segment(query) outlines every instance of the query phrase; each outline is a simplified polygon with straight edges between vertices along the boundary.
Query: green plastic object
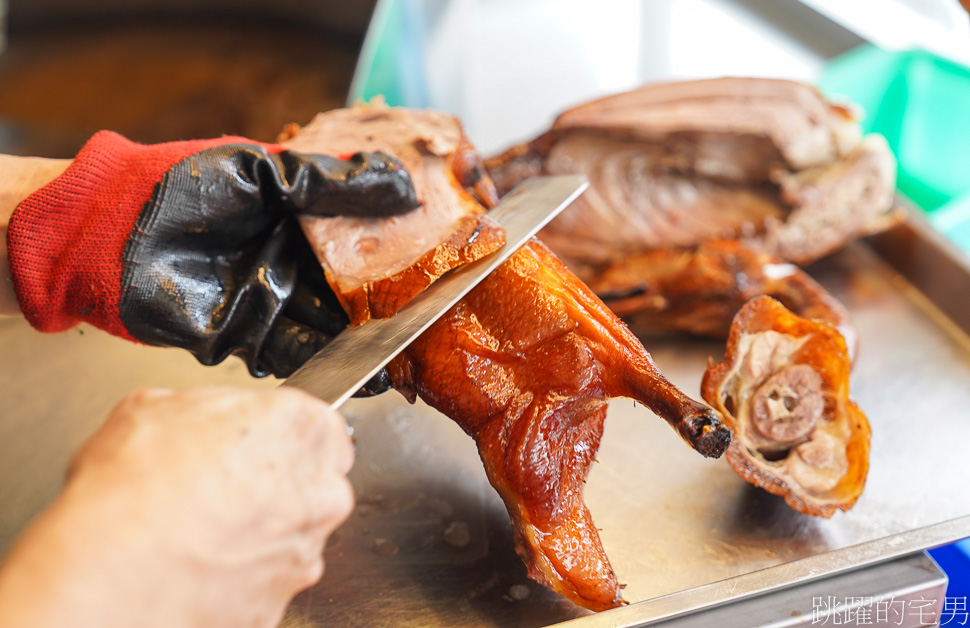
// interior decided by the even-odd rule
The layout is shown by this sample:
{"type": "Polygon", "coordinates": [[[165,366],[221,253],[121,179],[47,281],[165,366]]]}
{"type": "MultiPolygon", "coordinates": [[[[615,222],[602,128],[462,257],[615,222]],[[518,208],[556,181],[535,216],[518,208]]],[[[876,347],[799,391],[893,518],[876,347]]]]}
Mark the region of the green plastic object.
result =
{"type": "Polygon", "coordinates": [[[943,233],[963,251],[970,253],[970,193],[950,201],[929,215],[929,220],[937,230],[943,233]]]}
{"type": "Polygon", "coordinates": [[[415,0],[379,0],[374,10],[358,60],[348,99],[348,104],[361,100],[367,102],[380,95],[390,106],[403,106],[420,108],[429,106],[422,51],[424,27],[420,4],[415,0]]]}
{"type": "Polygon", "coordinates": [[[931,215],[943,210],[954,200],[970,195],[970,68],[921,50],[890,52],[866,44],[834,60],[824,70],[819,86],[830,98],[848,97],[867,112],[862,124],[865,131],[884,135],[899,160],[898,190],[931,215]]]}

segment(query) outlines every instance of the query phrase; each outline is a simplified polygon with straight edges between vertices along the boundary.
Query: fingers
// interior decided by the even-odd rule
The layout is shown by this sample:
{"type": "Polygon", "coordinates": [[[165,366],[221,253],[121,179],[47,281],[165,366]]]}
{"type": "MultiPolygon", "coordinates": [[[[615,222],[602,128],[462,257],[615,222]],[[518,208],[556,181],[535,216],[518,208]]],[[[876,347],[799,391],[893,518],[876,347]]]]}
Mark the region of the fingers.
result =
{"type": "Polygon", "coordinates": [[[313,585],[322,577],[324,570],[324,549],[329,538],[349,517],[353,509],[355,501],[352,485],[345,475],[328,475],[316,477],[304,496],[307,506],[308,515],[300,539],[296,546],[296,562],[302,568],[292,572],[296,579],[291,594],[313,585]]]}
{"type": "Polygon", "coordinates": [[[300,567],[293,571],[295,591],[313,585],[323,574],[323,550],[329,536],[349,517],[355,502],[352,486],[347,477],[354,461],[354,450],[345,420],[339,413],[310,395],[294,389],[278,389],[275,393],[289,396],[296,405],[292,430],[304,453],[294,464],[290,478],[291,493],[278,486],[278,491],[284,494],[289,493],[303,507],[301,521],[295,530],[298,534],[294,547],[296,561],[300,567]]]}
{"type": "Polygon", "coordinates": [[[285,151],[273,157],[279,161],[280,172],[286,173],[294,188],[301,184],[306,186],[308,201],[297,208],[299,212],[323,217],[334,216],[350,216],[372,218],[382,218],[406,213],[416,208],[419,204],[411,177],[400,162],[385,153],[357,153],[347,160],[342,160],[320,155],[305,155],[291,151],[285,151]]]}
{"type": "Polygon", "coordinates": [[[145,570],[124,565],[112,585],[156,601],[159,609],[195,609],[200,617],[228,617],[227,625],[251,625],[254,612],[278,619],[291,596],[316,582],[323,574],[323,549],[329,536],[349,516],[355,500],[347,475],[354,462],[354,450],[343,416],[321,401],[296,389],[261,390],[207,386],[179,391],[138,391],[121,402],[79,457],[88,457],[97,449],[97,464],[83,464],[69,486],[72,508],[107,504],[95,530],[136,557],[132,564],[147,563],[145,570]],[[247,603],[234,606],[226,601],[242,599],[247,603]]]}
{"type": "Polygon", "coordinates": [[[351,469],[354,459],[354,451],[347,424],[343,416],[324,402],[309,394],[297,389],[283,387],[273,392],[297,397],[301,416],[298,420],[308,426],[308,433],[304,434],[301,439],[309,450],[325,457],[328,467],[339,476],[345,476],[351,469]]]}
{"type": "MultiPolygon", "coordinates": [[[[104,425],[76,455],[72,469],[90,481],[126,484],[145,501],[150,493],[166,512],[190,512],[201,518],[209,511],[212,525],[242,526],[240,538],[249,538],[244,522],[250,521],[255,528],[306,535],[302,544],[319,542],[347,517],[353,505],[353,495],[346,477],[353,464],[354,450],[344,418],[325,403],[300,390],[284,388],[266,391],[220,387],[207,387],[177,391],[138,391],[120,402],[104,425]],[[219,503],[209,505],[204,493],[218,486],[219,503]],[[185,503],[199,498],[205,507],[185,503]],[[237,514],[223,519],[229,511],[237,514]]],[[[227,535],[211,529],[217,539],[227,535]]]]}

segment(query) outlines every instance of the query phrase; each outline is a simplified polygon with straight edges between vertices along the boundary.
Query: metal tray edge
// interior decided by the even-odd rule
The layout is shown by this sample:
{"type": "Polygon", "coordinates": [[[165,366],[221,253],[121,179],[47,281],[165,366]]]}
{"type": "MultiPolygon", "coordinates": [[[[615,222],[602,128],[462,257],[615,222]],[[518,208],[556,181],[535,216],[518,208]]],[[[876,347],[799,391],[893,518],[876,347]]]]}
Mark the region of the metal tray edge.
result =
{"type": "Polygon", "coordinates": [[[951,543],[964,538],[970,531],[970,515],[921,528],[899,533],[859,544],[755,571],[735,577],[619,608],[556,624],[557,627],[610,628],[637,628],[736,601],[795,586],[812,580],[848,572],[899,558],[913,553],[951,543]]]}

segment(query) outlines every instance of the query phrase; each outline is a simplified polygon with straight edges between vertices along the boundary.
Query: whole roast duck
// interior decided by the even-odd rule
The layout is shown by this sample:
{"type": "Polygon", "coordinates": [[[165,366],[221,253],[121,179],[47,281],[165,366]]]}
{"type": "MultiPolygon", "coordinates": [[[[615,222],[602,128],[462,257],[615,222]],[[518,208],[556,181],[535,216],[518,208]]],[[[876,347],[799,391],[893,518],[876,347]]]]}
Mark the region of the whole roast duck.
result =
{"type": "Polygon", "coordinates": [[[848,376],[859,338],[848,311],[799,267],[836,250],[856,238],[889,228],[903,218],[894,207],[895,161],[882,136],[862,136],[852,110],[826,101],[813,87],[785,80],[726,78],[649,86],[578,106],[560,115],[548,131],[485,162],[501,193],[529,176],[583,172],[592,187],[539,235],[618,314],[645,329],[675,330],[728,338],[725,361],[708,367],[701,393],[735,434],[727,456],[733,469],[746,480],[782,496],[797,511],[826,517],[853,506],[863,490],[868,466],[869,423],[849,397],[848,376]]]}
{"type": "MultiPolygon", "coordinates": [[[[417,396],[458,423],[475,441],[491,484],[502,497],[512,520],[517,550],[534,579],[582,606],[598,611],[623,604],[619,584],[582,497],[582,486],[601,441],[608,398],[630,396],[667,421],[690,446],[706,456],[719,457],[730,442],[730,433],[710,408],[686,396],[665,379],[637,338],[547,247],[534,239],[504,263],[387,367],[396,388],[413,400],[417,396]]],[[[391,108],[378,103],[322,113],[303,129],[291,127],[283,138],[290,149],[333,154],[379,150],[395,155],[411,173],[422,207],[410,214],[385,220],[305,219],[304,229],[326,271],[327,278],[354,324],[375,316],[389,316],[451,267],[483,256],[503,243],[503,232],[484,212],[498,201],[495,188],[455,118],[435,112],[391,108]]]]}

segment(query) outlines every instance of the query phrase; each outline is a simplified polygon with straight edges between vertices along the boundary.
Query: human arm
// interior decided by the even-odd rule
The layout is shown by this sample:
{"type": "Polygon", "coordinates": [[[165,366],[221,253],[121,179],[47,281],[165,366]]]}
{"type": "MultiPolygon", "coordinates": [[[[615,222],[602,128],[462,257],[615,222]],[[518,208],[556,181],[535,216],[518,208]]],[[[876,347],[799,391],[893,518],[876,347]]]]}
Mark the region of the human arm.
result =
{"type": "Polygon", "coordinates": [[[21,537],[0,569],[0,626],[62,626],[112,628],[116,626],[275,627],[290,597],[318,580],[323,572],[322,550],[327,537],[349,514],[354,499],[346,476],[354,455],[343,418],[320,401],[291,388],[260,392],[246,389],[203,388],[179,392],[152,390],[132,394],[114,409],[105,424],[75,455],[64,490],[21,537]]]}
{"type": "Polygon", "coordinates": [[[20,314],[20,308],[15,296],[7,256],[7,228],[11,216],[16,207],[31,194],[49,183],[64,172],[72,160],[0,155],[0,222],[0,314],[20,314]]]}
{"type": "Polygon", "coordinates": [[[410,176],[396,160],[382,153],[358,153],[346,159],[288,151],[281,146],[232,137],[151,145],[136,144],[110,132],[99,132],[82,149],[67,170],[20,203],[8,222],[7,255],[17,300],[26,319],[38,330],[57,333],[84,321],[118,336],[151,345],[180,347],[189,351],[203,364],[215,364],[234,354],[245,360],[252,374],[287,376],[347,325],[347,319],[299,228],[298,216],[384,218],[412,210],[418,205],[410,176]]]}

